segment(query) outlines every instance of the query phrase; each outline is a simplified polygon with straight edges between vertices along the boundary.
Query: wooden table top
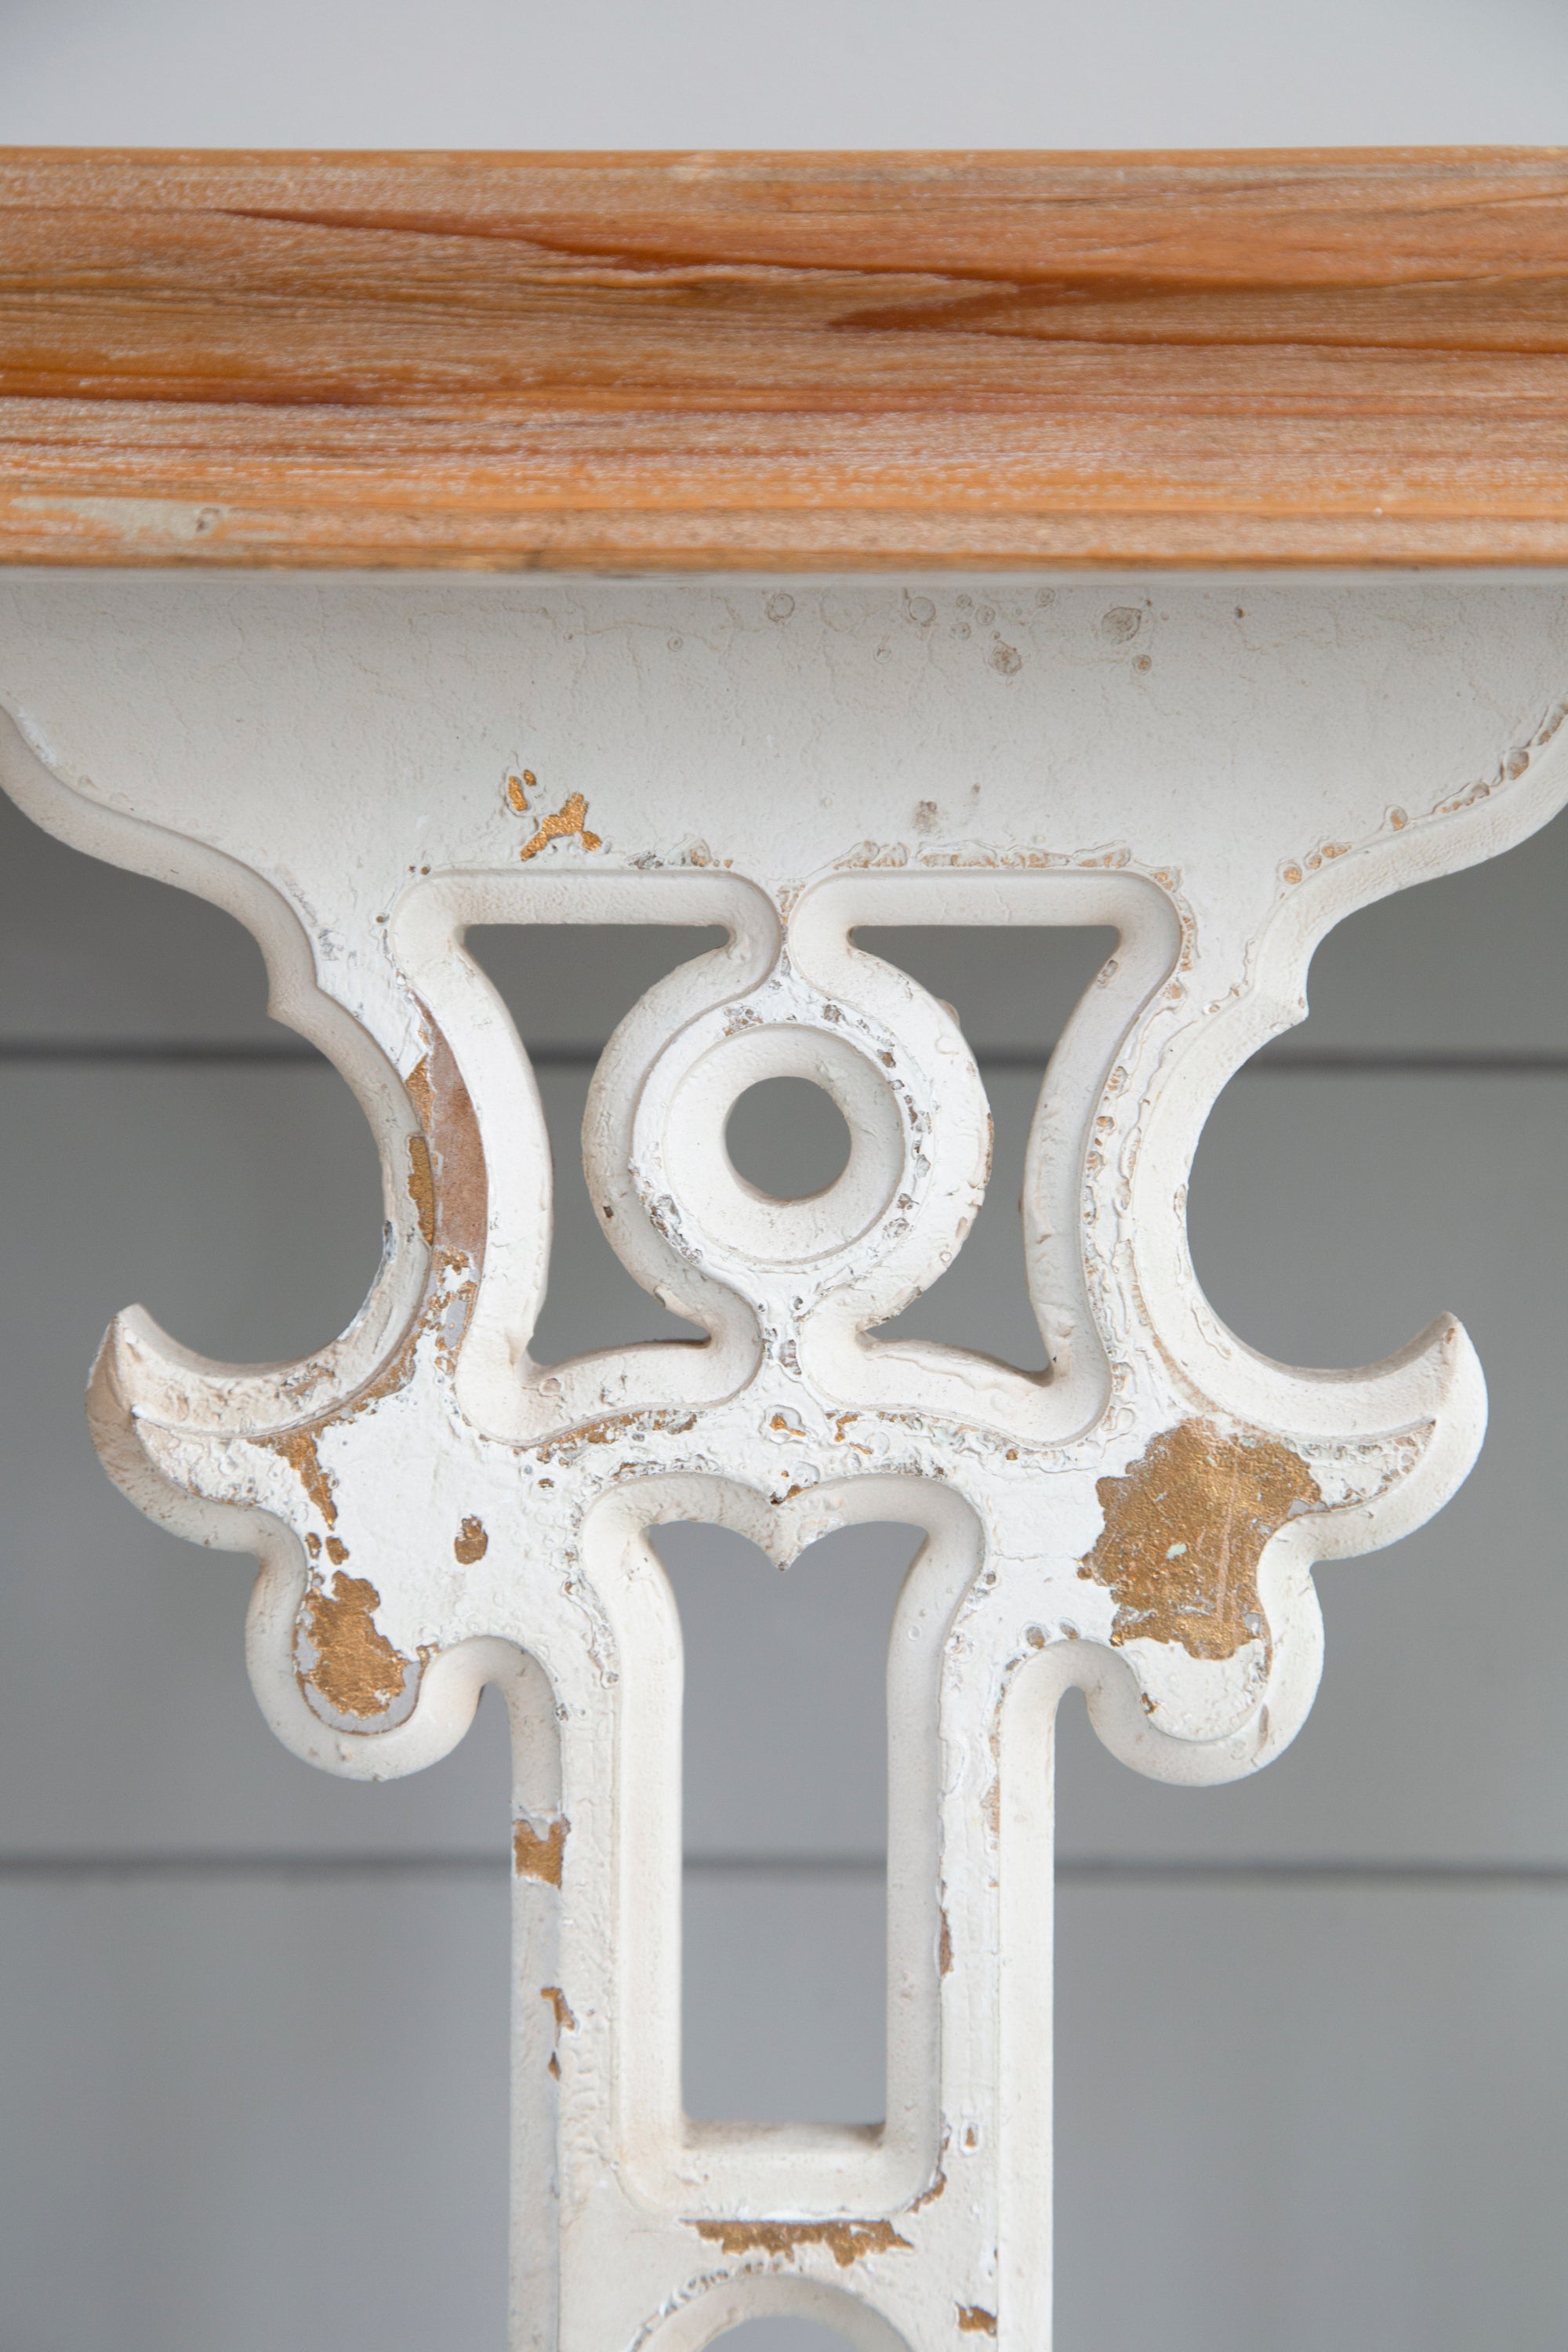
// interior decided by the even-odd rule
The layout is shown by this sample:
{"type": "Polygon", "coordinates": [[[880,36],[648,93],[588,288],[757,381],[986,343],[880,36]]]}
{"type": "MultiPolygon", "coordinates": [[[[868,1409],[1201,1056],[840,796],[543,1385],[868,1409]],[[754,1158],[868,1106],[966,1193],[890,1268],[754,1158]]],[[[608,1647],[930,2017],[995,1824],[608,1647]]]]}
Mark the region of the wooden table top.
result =
{"type": "Polygon", "coordinates": [[[1531,564],[1568,562],[1568,148],[1194,153],[403,154],[0,150],[0,562],[27,563],[661,569],[1108,564],[1531,564]]]}

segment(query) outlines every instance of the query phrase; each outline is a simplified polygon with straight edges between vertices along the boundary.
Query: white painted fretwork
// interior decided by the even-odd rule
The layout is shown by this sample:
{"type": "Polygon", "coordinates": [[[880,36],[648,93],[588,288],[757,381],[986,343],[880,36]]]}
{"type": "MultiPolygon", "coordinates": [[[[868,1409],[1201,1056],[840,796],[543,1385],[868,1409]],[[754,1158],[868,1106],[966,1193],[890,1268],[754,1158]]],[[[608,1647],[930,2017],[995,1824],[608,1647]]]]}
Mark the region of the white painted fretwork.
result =
{"type": "Polygon", "coordinates": [[[1153,597],[1016,586],[963,696],[1022,694],[963,767],[932,709],[975,608],[948,587],[335,588],[204,583],[59,604],[51,633],[21,634],[0,746],[5,788],[51,832],[227,907],[263,944],[278,1016],[322,1045],[357,1093],[382,1141],[388,1247],[364,1310],[339,1342],[302,1363],[246,1370],[193,1358],[134,1309],[110,1329],[91,1388],[92,1425],[110,1472],[146,1511],[201,1541],[259,1557],[248,1643],[254,1687],[280,1739],[330,1770],[373,1780],[419,1769],[461,1739],[485,1682],[506,1693],[515,1738],[514,2352],[693,2352],[751,2314],[814,2315],[868,2352],[936,2352],[969,2334],[1030,2352],[1049,2343],[1052,1719],[1064,1688],[1081,1685],[1101,1739],[1139,1771],[1195,1785],[1250,1773],[1293,1738],[1313,1700],[1321,1649],[1312,1564],[1386,1544],[1451,1494],[1480,1443],[1485,1392],[1468,1341],[1445,1316],[1388,1363],[1342,1374],[1290,1370],[1251,1352],[1206,1306],[1186,1251],[1184,1185],[1207,1109],[1241,1062],[1300,1015],[1314,943],[1353,907],[1521,840],[1568,796],[1563,702],[1525,681],[1503,716],[1458,719],[1452,761],[1369,737],[1385,659],[1340,656],[1345,719],[1294,755],[1245,753],[1246,714],[1268,703],[1268,663],[1213,625],[1170,647],[1176,707],[1098,726],[1099,696],[1141,692],[1162,622],[1153,597]],[[680,1649],[676,1609],[647,1531],[676,1518],[723,1522],[784,1564],[830,1528],[874,1517],[924,1528],[890,1643],[888,2106],[876,2127],[691,2123],[679,2096],[680,1649]],[[949,1010],[853,939],[859,925],[1110,925],[1118,942],[1054,1054],[1035,1123],[1023,1205],[1023,1266],[1051,1360],[1043,1379],[957,1349],[878,1335],[960,1248],[988,1181],[989,1113],[972,1050],[949,1010]],[[588,1100],[584,1161],[606,1235],[637,1280],[707,1334],[541,1368],[528,1353],[550,1253],[552,1173],[533,1076],[508,1015],[462,942],[467,925],[531,922],[721,925],[727,940],[651,989],[609,1042],[588,1100]],[[738,1095],[783,1073],[812,1079],[839,1105],[853,1140],[843,1175],[812,1200],[775,1202],[735,1174],[722,1139],[738,1095]],[[679,662],[684,630],[727,661],[732,704],[640,680],[644,661],[679,662]],[[880,629],[915,713],[873,724],[880,629]],[[792,790],[775,756],[806,700],[792,790]]]}

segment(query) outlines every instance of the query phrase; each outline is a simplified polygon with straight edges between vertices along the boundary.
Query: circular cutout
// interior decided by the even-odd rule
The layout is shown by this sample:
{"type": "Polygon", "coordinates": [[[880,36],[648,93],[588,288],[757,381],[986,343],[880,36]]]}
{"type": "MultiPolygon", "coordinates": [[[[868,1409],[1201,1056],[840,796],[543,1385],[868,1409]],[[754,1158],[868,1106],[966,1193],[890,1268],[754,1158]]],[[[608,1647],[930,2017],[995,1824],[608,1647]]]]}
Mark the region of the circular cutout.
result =
{"type": "Polygon", "coordinates": [[[758,1080],[743,1090],[732,1105],[725,1128],[725,1145],[734,1171],[762,1195],[783,1203],[820,1196],[838,1181],[848,1162],[853,1139],[842,1111],[824,1087],[804,1076],[782,1075],[758,1080]]]}
{"type": "MultiPolygon", "coordinates": [[[[666,1097],[647,1094],[637,1114],[641,1132],[657,1120],[656,1151],[637,1148],[645,1171],[660,1164],[679,1213],[683,1247],[735,1265],[800,1265],[843,1252],[885,1213],[904,1177],[906,1153],[900,1107],[882,1072],[842,1035],[793,1022],[749,1027],[721,1037],[687,1066],[666,1097]],[[850,1147],[841,1170],[824,1188],[793,1198],[762,1191],[737,1169],[726,1142],[731,1113],[739,1100],[754,1087],[788,1078],[830,1097],[847,1130],[850,1147]]],[[[774,1182],[787,1181],[772,1155],[758,1171],[774,1182]]]]}

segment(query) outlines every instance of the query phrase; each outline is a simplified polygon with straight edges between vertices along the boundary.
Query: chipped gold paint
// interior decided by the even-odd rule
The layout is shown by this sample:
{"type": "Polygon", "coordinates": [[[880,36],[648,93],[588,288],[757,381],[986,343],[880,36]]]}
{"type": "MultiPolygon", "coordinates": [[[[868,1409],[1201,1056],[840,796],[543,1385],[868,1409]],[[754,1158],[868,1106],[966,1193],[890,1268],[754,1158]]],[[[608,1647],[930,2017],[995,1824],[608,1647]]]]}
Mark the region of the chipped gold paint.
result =
{"type": "Polygon", "coordinates": [[[308,1496],[329,1527],[335,1525],[337,1515],[333,1496],[334,1481],[319,1461],[315,1432],[299,1428],[263,1441],[294,1468],[308,1496]]]}
{"type": "Polygon", "coordinates": [[[996,2315],[978,2305],[957,2306],[957,2324],[961,2333],[983,2333],[994,2337],[997,2332],[996,2315]]]}
{"type": "MultiPolygon", "coordinates": [[[[945,2172],[939,2168],[930,2186],[911,2201],[908,2209],[910,2214],[918,2212],[929,2205],[937,2201],[944,2195],[947,2184],[945,2172]]],[[[944,2133],[943,2148],[945,2153],[947,2140],[944,2133]]]]}
{"type": "Polygon", "coordinates": [[[458,1563],[467,1566],[473,1565],[485,1556],[489,1544],[488,1534],[480,1519],[473,1516],[464,1517],[458,1535],[454,1538],[453,1552],[458,1563]]]}
{"type": "Polygon", "coordinates": [[[436,1235],[436,1205],[435,1186],[428,1143],[424,1134],[408,1136],[407,1141],[409,1166],[407,1191],[415,1205],[420,1232],[426,1246],[434,1246],[436,1235]]]}
{"type": "Polygon", "coordinates": [[[1321,1492],[1306,1462],[1284,1442],[1258,1432],[1226,1433],[1213,1423],[1194,1418],[1156,1436],[1123,1475],[1099,1479],[1096,1490],[1106,1517],[1100,1539],[1079,1564],[1079,1574],[1110,1589],[1117,1601],[1111,1643],[1142,1639],[1180,1644],[1195,1659],[1222,1661],[1267,1633],[1257,1587],[1257,1569],[1267,1543],[1289,1519],[1321,1506],[1321,1492]]]}
{"type": "Polygon", "coordinates": [[[331,1592],[318,1586],[307,1592],[302,1610],[308,1634],[319,1655],[303,1677],[338,1713],[363,1718],[383,1714],[402,1693],[413,1665],[375,1626],[374,1615],[382,1597],[370,1580],[348,1577],[340,1570],[333,1576],[331,1592]]]}
{"type": "Polygon", "coordinates": [[[531,838],[520,847],[519,856],[521,860],[531,859],[555,839],[576,836],[581,838],[584,850],[593,851],[602,846],[601,838],[586,828],[586,800],[580,792],[568,796],[560,810],[543,816],[531,838]]]}
{"type": "Polygon", "coordinates": [[[434,1102],[430,1073],[430,1054],[426,1054],[404,1077],[404,1087],[427,1135],[433,1123],[434,1102]]]}
{"type": "Polygon", "coordinates": [[[525,788],[531,789],[537,784],[536,775],[530,770],[524,770],[521,776],[510,772],[506,778],[505,793],[508,804],[516,814],[522,814],[529,813],[525,788]]]}
{"type": "Polygon", "coordinates": [[[700,2238],[719,2244],[726,2254],[758,2252],[788,2257],[803,2247],[826,2246],[839,2267],[847,2268],[864,2256],[898,2248],[912,2252],[910,2244],[887,2220],[867,2221],[838,2220],[816,2222],[700,2221],[692,2224],[700,2238]]]}
{"type": "Polygon", "coordinates": [[[445,1035],[422,1006],[430,1049],[402,1081],[423,1128],[431,1178],[431,1222],[420,1229],[436,1241],[421,1300],[398,1345],[336,1414],[304,1430],[264,1441],[291,1462],[330,1526],[335,1521],[331,1476],[319,1465],[316,1440],[333,1422],[359,1415],[405,1387],[414,1373],[420,1339],[434,1331],[437,1360],[449,1374],[476,1296],[483,1264],[489,1210],[488,1179],[473,1103],[445,1035]],[[449,1287],[453,1276],[468,1277],[449,1287]]]}
{"type": "Polygon", "coordinates": [[[667,1408],[639,1409],[587,1422],[541,1443],[533,1451],[539,1464],[573,1463],[584,1445],[601,1446],[624,1441],[630,1443],[656,1435],[682,1435],[696,1426],[697,1414],[667,1408]]]}
{"type": "Polygon", "coordinates": [[[341,1566],[349,1557],[348,1548],[342,1538],[334,1535],[327,1538],[325,1549],[329,1560],[335,1566],[341,1566]]]}
{"type": "Polygon", "coordinates": [[[425,1132],[431,1175],[431,1216],[428,1240],[469,1259],[476,1272],[481,1266],[488,1223],[488,1183],[477,1119],[468,1090],[447,1041],[427,1009],[420,1008],[430,1048],[403,1081],[425,1132]]]}
{"type": "Polygon", "coordinates": [[[557,2032],[575,2032],[577,2021],[562,1989],[552,1985],[542,1988],[541,1997],[552,2005],[557,2032]]]}
{"type": "Polygon", "coordinates": [[[563,1849],[570,1824],[563,1816],[553,1818],[545,1832],[542,1836],[527,1820],[517,1820],[513,1826],[513,1855],[515,1874],[558,1888],[561,1884],[563,1849]]]}

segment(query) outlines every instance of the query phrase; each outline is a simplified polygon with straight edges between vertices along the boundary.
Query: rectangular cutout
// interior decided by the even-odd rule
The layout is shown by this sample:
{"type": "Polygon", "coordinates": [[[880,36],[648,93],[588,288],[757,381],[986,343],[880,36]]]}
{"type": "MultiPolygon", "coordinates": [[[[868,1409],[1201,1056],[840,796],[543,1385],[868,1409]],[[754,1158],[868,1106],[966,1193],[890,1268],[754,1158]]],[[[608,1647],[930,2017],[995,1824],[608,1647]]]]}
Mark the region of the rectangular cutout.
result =
{"type": "Polygon", "coordinates": [[[686,1665],[683,1735],[685,1834],[684,2098],[694,2119],[869,2124],[886,2110],[887,1660],[893,1613],[922,1532],[901,1524],[870,1521],[824,1537],[782,1572],[740,1536],[713,1525],[665,1524],[653,1536],[678,1599],[686,1665]]]}

